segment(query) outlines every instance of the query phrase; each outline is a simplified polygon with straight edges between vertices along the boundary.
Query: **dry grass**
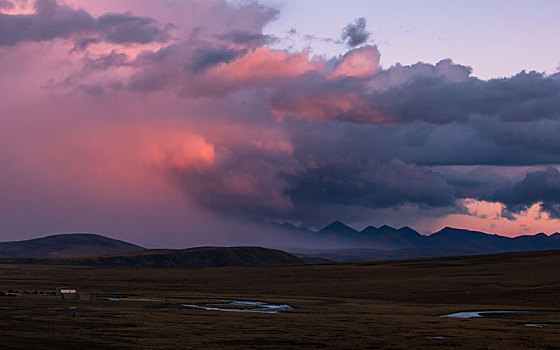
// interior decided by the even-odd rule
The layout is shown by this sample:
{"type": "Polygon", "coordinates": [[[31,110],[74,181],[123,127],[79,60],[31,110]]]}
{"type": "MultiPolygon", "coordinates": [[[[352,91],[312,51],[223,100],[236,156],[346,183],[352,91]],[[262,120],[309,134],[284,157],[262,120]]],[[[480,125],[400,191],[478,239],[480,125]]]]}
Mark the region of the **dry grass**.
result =
{"type": "Polygon", "coordinates": [[[179,348],[244,349],[320,348],[337,349],[424,349],[447,348],[486,349],[557,349],[560,342],[560,329],[524,327],[523,323],[560,323],[560,314],[548,314],[526,316],[512,315],[480,319],[459,319],[439,318],[441,314],[465,310],[503,309],[560,311],[560,275],[556,272],[560,262],[560,252],[536,252],[473,257],[353,264],[280,267],[184,269],[118,269],[75,267],[0,265],[0,290],[53,291],[56,285],[68,285],[82,292],[130,296],[117,303],[101,299],[95,302],[36,298],[0,297],[0,344],[2,349],[38,349],[59,348],[96,349],[175,349],[179,348]],[[231,313],[184,308],[179,304],[201,302],[210,298],[224,298],[254,300],[292,305],[293,311],[277,314],[231,313]],[[136,296],[144,300],[125,300],[136,296]]]}

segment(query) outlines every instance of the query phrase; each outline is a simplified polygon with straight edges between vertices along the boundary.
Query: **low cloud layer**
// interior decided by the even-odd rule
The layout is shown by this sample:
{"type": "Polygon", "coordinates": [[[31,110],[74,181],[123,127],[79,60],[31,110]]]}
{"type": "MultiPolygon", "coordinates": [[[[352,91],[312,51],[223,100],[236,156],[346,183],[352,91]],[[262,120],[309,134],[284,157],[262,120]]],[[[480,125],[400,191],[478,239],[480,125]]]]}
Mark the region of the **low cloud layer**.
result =
{"type": "MultiPolygon", "coordinates": [[[[320,226],[336,219],[362,222],[387,212],[402,213],[405,222],[413,209],[428,217],[467,213],[464,204],[466,200],[483,200],[504,205],[509,218],[537,204],[552,217],[559,218],[558,167],[560,160],[560,76],[524,71],[511,77],[487,80],[475,78],[470,67],[445,58],[439,62],[381,67],[379,49],[372,42],[363,17],[344,27],[342,37],[350,48],[336,57],[316,57],[307,51],[295,52],[270,47],[278,39],[263,32],[263,27],[277,17],[279,11],[256,2],[188,1],[177,4],[188,20],[178,18],[178,11],[154,11],[163,3],[122,1],[132,11],[124,12],[108,7],[93,12],[85,1],[71,6],[52,0],[38,0],[28,13],[0,13],[0,52],[4,60],[0,72],[4,85],[0,88],[2,107],[0,138],[0,160],[7,166],[0,182],[0,193],[11,202],[2,209],[11,218],[3,229],[18,233],[84,230],[141,231],[160,227],[171,236],[193,235],[180,231],[192,221],[198,230],[208,222],[289,222],[320,226]],[[120,213],[109,220],[101,220],[109,212],[120,213]],[[153,13],[153,18],[136,14],[135,7],[142,13],[153,13]],[[54,197],[62,204],[59,209],[51,204],[54,197]],[[142,226],[134,224],[141,215],[142,226]]],[[[0,1],[0,9],[14,9],[13,2],[0,1]]]]}

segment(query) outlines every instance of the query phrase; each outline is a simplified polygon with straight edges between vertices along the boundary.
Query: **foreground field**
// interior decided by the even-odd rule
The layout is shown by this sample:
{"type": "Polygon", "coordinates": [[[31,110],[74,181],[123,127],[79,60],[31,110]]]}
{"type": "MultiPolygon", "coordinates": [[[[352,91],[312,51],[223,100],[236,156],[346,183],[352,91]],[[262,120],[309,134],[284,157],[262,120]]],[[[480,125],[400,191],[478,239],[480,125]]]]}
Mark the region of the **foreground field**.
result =
{"type": "Polygon", "coordinates": [[[560,342],[560,329],[526,327],[526,323],[560,323],[560,314],[550,313],[467,319],[441,318],[442,314],[472,310],[527,310],[560,311],[560,252],[530,252],[497,255],[352,264],[276,267],[255,267],[188,269],[149,269],[0,265],[0,291],[16,290],[51,292],[58,285],[70,286],[81,292],[107,296],[127,296],[119,301],[110,301],[101,297],[94,301],[63,300],[35,296],[23,297],[0,297],[0,348],[5,349],[43,349],[58,348],[101,349],[176,349],[187,348],[238,349],[253,348],[404,349],[464,348],[471,349],[557,349],[560,342]],[[284,313],[270,314],[226,312],[186,308],[180,304],[195,304],[214,298],[253,300],[293,306],[293,310],[284,313]]]}

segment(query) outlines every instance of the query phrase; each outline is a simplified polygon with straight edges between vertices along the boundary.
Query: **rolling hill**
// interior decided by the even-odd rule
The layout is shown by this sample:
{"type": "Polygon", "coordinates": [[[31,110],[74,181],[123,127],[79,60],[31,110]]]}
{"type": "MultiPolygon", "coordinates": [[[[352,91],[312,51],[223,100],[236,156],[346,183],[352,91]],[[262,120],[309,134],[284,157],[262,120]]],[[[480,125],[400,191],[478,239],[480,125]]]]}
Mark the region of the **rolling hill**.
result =
{"type": "Polygon", "coordinates": [[[53,235],[41,238],[20,241],[4,242],[0,242],[0,258],[12,258],[16,259],[25,258],[65,258],[74,257],[93,256],[131,252],[144,250],[146,248],[123,241],[114,239],[96,234],[77,233],[75,234],[63,234],[53,235]]]}
{"type": "Polygon", "coordinates": [[[305,264],[302,259],[280,250],[257,247],[199,247],[179,250],[169,249],[162,249],[146,250],[128,253],[97,256],[69,258],[29,259],[22,259],[0,260],[5,263],[17,263],[51,265],[101,266],[120,267],[149,267],[154,268],[187,267],[192,268],[238,266],[275,266],[298,265],[305,264]]]}
{"type": "Polygon", "coordinates": [[[279,250],[256,247],[202,247],[183,249],[148,249],[123,241],[95,234],[83,234],[59,234],[36,239],[0,243],[0,262],[7,263],[12,263],[101,266],[154,267],[208,267],[231,266],[269,266],[296,265],[305,264],[302,259],[279,250]]]}

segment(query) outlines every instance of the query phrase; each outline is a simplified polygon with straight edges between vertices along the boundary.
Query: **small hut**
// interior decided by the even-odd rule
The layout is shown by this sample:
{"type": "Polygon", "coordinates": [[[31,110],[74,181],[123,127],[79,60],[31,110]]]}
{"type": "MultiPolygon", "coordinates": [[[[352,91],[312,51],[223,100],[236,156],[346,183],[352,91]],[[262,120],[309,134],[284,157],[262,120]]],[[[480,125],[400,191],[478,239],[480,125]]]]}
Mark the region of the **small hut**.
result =
{"type": "Polygon", "coordinates": [[[72,289],[67,287],[56,287],[56,295],[61,297],[63,299],[77,299],[78,297],[78,295],[76,289],[72,289]]]}

